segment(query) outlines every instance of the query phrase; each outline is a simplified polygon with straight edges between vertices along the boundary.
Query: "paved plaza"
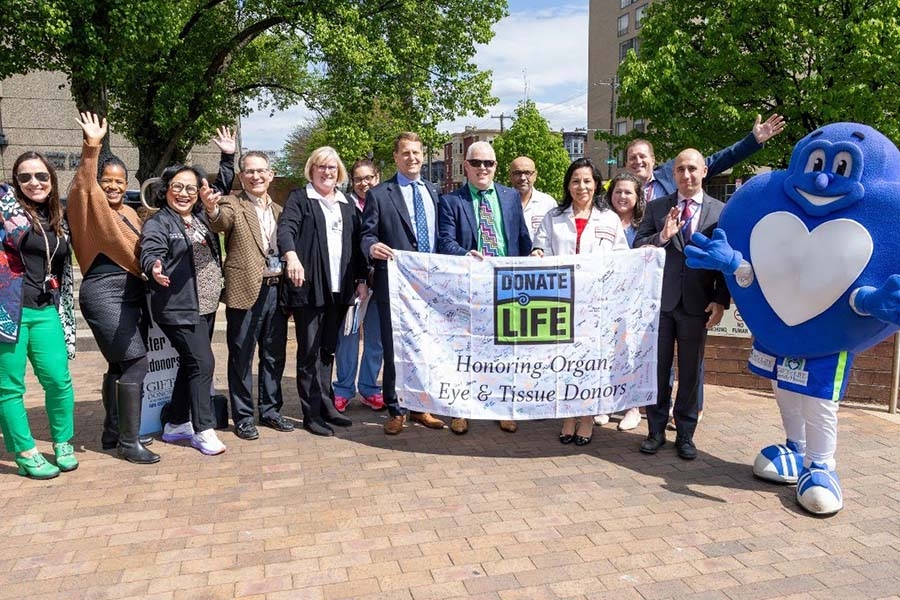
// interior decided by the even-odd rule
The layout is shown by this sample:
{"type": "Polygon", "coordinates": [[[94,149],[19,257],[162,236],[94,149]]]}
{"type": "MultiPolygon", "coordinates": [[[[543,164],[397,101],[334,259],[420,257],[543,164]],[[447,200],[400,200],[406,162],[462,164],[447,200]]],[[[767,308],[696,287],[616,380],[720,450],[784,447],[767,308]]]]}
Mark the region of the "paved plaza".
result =
{"type": "MultiPolygon", "coordinates": [[[[355,424],[332,438],[318,438],[300,430],[287,434],[261,427],[258,441],[241,441],[230,432],[219,432],[228,449],[221,457],[206,457],[187,446],[153,443],[163,461],[151,466],[131,465],[98,448],[103,410],[98,395],[105,364],[97,352],[84,352],[71,364],[77,392],[75,442],[80,469],[45,483],[18,477],[10,454],[0,456],[0,599],[202,599],[206,598],[420,600],[459,598],[506,600],[577,599],[809,599],[900,598],[900,421],[880,411],[846,407],[841,411],[839,465],[845,492],[845,511],[829,519],[807,517],[794,503],[794,488],[771,485],[752,478],[750,466],[758,448],[782,438],[775,402],[765,394],[708,386],[706,408],[696,439],[701,456],[691,463],[677,459],[671,443],[654,457],[636,451],[647,427],[621,433],[611,424],[595,430],[593,443],[581,449],[557,443],[558,421],[525,422],[516,434],[503,433],[494,423],[475,422],[465,437],[412,425],[393,439],[381,433],[385,416],[354,403],[348,411],[355,424]]],[[[30,374],[27,404],[40,449],[50,456],[46,419],[36,381],[30,374]]],[[[285,378],[286,416],[296,421],[300,414],[293,376],[285,378]]],[[[217,385],[225,389],[225,347],[217,343],[217,385]]]]}

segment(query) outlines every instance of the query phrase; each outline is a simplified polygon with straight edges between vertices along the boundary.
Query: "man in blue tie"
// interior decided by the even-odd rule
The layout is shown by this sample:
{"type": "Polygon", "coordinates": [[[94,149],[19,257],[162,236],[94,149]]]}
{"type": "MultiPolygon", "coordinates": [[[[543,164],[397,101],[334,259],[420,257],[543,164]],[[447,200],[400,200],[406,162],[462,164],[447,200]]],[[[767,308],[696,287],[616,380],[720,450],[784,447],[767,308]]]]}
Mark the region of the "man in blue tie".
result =
{"type": "MultiPolygon", "coordinates": [[[[497,165],[495,151],[489,142],[478,141],[468,147],[464,166],[467,182],[454,192],[442,196],[440,200],[438,226],[439,233],[438,250],[441,254],[460,255],[470,255],[480,259],[492,256],[529,256],[532,247],[530,231],[526,224],[519,195],[517,190],[493,183],[497,165]]],[[[467,419],[453,418],[450,428],[454,433],[463,434],[468,430],[467,419]]],[[[511,420],[501,420],[500,428],[511,433],[517,430],[516,422],[511,420]]]]}
{"type": "Polygon", "coordinates": [[[696,149],[686,149],[675,158],[674,173],[677,191],[649,203],[636,235],[634,247],[649,245],[664,248],[666,253],[660,309],[657,374],[658,380],[657,404],[647,407],[649,435],[640,446],[641,453],[654,454],[666,442],[665,433],[671,394],[669,375],[672,366],[676,342],[678,349],[678,387],[674,407],[675,424],[677,432],[675,445],[679,458],[693,460],[697,454],[693,439],[698,420],[699,367],[703,359],[707,330],[717,325],[730,301],[730,295],[720,272],[686,267],[684,249],[693,233],[700,232],[709,237],[717,225],[724,203],[704,193],[702,182],[708,170],[703,156],[696,149]]]}
{"type": "MultiPolygon", "coordinates": [[[[385,434],[396,435],[402,431],[406,417],[405,410],[399,406],[396,388],[396,376],[386,260],[393,258],[393,250],[425,252],[436,251],[437,227],[437,207],[438,191],[432,183],[421,179],[420,173],[423,162],[423,145],[419,136],[411,131],[398,134],[393,146],[393,158],[397,168],[395,176],[368,191],[362,217],[361,243],[363,254],[374,261],[374,293],[375,307],[379,312],[383,354],[382,395],[389,412],[389,418],[384,427],[385,434]]],[[[427,413],[412,413],[408,418],[429,428],[438,429],[444,428],[444,422],[427,413]]]]}

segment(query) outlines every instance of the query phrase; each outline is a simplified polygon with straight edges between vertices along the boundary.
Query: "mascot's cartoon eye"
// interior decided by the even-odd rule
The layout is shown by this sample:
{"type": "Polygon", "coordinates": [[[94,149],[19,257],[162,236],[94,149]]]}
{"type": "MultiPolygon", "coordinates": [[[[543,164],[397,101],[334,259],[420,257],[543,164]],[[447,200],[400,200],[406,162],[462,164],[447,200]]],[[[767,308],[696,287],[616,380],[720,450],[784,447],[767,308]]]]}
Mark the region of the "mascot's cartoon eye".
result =
{"type": "Polygon", "coordinates": [[[825,158],[825,151],[818,149],[811,153],[808,159],[805,171],[806,173],[820,171],[824,170],[825,158]]]}
{"type": "Polygon", "coordinates": [[[853,165],[853,159],[850,153],[843,150],[836,155],[833,164],[833,172],[838,175],[844,176],[848,176],[852,173],[853,165]]]}

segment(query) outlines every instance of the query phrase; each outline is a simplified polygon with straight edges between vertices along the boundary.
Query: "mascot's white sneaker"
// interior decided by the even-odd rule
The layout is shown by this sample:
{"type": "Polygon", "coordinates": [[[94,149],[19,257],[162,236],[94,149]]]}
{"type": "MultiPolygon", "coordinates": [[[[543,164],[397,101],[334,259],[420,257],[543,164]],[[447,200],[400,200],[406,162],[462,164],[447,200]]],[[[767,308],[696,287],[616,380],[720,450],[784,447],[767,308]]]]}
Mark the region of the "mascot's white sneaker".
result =
{"type": "Polygon", "coordinates": [[[800,475],[796,489],[797,499],[802,508],[813,514],[822,516],[835,514],[843,508],[842,492],[839,480],[835,471],[829,470],[827,466],[820,463],[813,462],[808,468],[804,467],[800,475]]]}
{"type": "Polygon", "coordinates": [[[800,453],[798,444],[788,439],[784,445],[772,445],[762,449],[756,458],[753,467],[753,473],[759,478],[774,482],[790,484],[797,483],[803,466],[804,455],[800,453]]]}

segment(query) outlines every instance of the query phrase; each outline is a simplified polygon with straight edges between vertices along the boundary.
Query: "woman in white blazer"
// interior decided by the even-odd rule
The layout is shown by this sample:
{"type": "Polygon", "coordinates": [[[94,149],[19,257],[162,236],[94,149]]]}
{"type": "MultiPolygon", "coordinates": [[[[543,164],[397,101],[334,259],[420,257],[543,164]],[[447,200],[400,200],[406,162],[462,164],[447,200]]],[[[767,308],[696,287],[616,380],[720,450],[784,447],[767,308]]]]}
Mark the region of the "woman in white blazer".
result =
{"type": "MultiPolygon", "coordinates": [[[[627,250],[629,246],[620,219],[616,213],[607,209],[598,194],[602,189],[602,179],[599,169],[587,158],[574,160],[567,170],[564,179],[564,195],[559,207],[549,211],[542,220],[533,244],[532,256],[554,256],[597,253],[615,250],[627,250]]],[[[593,415],[564,418],[559,438],[562,444],[574,443],[580,447],[591,442],[593,429],[593,415]]]]}

